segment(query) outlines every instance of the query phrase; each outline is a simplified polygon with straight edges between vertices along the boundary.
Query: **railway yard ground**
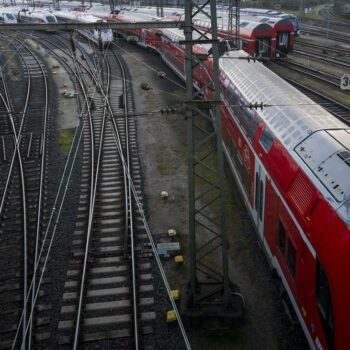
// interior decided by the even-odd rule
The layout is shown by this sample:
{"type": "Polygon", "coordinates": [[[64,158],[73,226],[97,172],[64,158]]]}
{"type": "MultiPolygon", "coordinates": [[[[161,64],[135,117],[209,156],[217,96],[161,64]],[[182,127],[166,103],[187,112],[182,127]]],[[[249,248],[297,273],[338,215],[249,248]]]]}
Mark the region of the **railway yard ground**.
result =
{"type": "MultiPolygon", "coordinates": [[[[274,277],[260,248],[255,233],[236,186],[226,171],[226,191],[229,223],[230,257],[229,262],[232,282],[239,284],[246,303],[246,311],[244,323],[232,331],[190,331],[190,337],[194,349],[211,349],[215,346],[220,346],[220,349],[256,349],[256,343],[260,344],[260,349],[308,349],[301,331],[298,326],[292,326],[279,299],[278,292],[278,281],[274,277]]],[[[148,209],[148,220],[154,236],[158,242],[169,241],[167,230],[173,228],[177,230],[177,236],[185,261],[182,266],[176,266],[173,258],[163,260],[171,287],[185,293],[188,273],[188,258],[187,199],[187,163],[186,122],[182,113],[168,116],[155,115],[148,117],[139,117],[137,121],[140,156],[144,175],[144,185],[148,209]],[[161,198],[161,191],[166,191],[170,194],[167,200],[161,198]]],[[[178,104],[183,98],[185,91],[180,80],[162,63],[160,58],[137,47],[121,43],[123,54],[132,68],[130,70],[134,83],[136,113],[156,110],[163,106],[178,104]],[[170,80],[159,79],[157,73],[161,68],[170,80]],[[153,89],[147,91],[140,89],[140,85],[145,82],[149,83],[153,89]],[[147,65],[139,64],[147,61],[147,65]],[[151,71],[148,66],[154,67],[151,71]]]]}
{"type": "MultiPolygon", "coordinates": [[[[40,168],[42,179],[31,192],[43,193],[43,220],[36,224],[46,230],[58,209],[55,196],[59,191],[60,181],[67,181],[64,205],[59,210],[61,221],[50,238],[55,236],[52,247],[45,246],[44,252],[51,249],[43,281],[42,300],[37,307],[33,332],[38,349],[69,349],[74,337],[73,325],[78,304],[73,304],[79,294],[80,274],[84,245],[80,235],[86,225],[95,237],[91,240],[92,250],[86,258],[86,274],[91,276],[91,281],[80,292],[89,301],[81,316],[82,330],[74,330],[84,341],[84,349],[130,348],[132,297],[124,296],[136,287],[129,284],[130,276],[125,272],[135,268],[140,274],[140,308],[132,310],[139,315],[140,338],[145,349],[154,350],[162,349],[181,350],[186,348],[177,322],[166,323],[167,313],[171,308],[156,262],[152,254],[138,209],[142,207],[155,243],[179,243],[184,262],[177,264],[173,256],[161,259],[171,289],[181,291],[178,307],[182,309],[189,276],[188,212],[188,183],[187,124],[182,106],[186,96],[185,85],[156,54],[120,39],[105,56],[106,62],[102,64],[102,56],[83,38],[78,56],[72,57],[60,49],[60,45],[70,47],[69,37],[58,38],[58,34],[41,33],[39,38],[26,36],[26,44],[39,58],[43,72],[47,72],[50,107],[47,128],[48,138],[43,137],[44,131],[31,131],[36,124],[29,119],[24,126],[27,151],[22,144],[18,152],[28,152],[24,165],[24,171],[34,162],[37,168],[29,168],[28,173],[36,172],[33,182],[37,181],[40,168]],[[94,74],[89,73],[90,65],[104,64],[106,69],[117,55],[121,57],[126,72],[125,87],[118,82],[122,73],[111,63],[113,72],[110,76],[97,70],[94,74]],[[109,235],[116,222],[132,222],[131,213],[135,213],[135,251],[129,250],[134,232],[121,232],[119,237],[109,235]],[[128,176],[122,181],[113,178],[111,173],[121,172],[129,156],[131,161],[128,175],[136,176],[136,185],[128,183],[128,176]],[[123,101],[110,98],[109,102],[100,84],[106,80],[111,87],[109,94],[122,94],[123,101]],[[130,129],[132,149],[109,164],[117,152],[124,154],[124,139],[130,129]],[[119,117],[126,105],[129,109],[131,122],[122,128],[120,134],[116,130],[125,119],[119,117]],[[122,186],[140,195],[140,204],[120,192],[122,186]],[[159,113],[161,108],[176,107],[175,113],[159,113]],[[117,330],[106,330],[112,322],[118,324],[117,330]],[[86,88],[85,95],[79,92],[79,81],[86,88]],[[80,73],[73,73],[73,65],[80,66],[80,73]],[[173,238],[168,235],[170,229],[177,231],[173,238]],[[85,204],[89,196],[96,205],[85,204]],[[127,201],[125,212],[121,209],[123,200],[127,201]],[[88,219],[93,211],[98,219],[88,219]],[[64,171],[71,165],[72,169],[70,175],[64,171]],[[90,124],[81,120],[90,117],[90,124]],[[28,155],[35,152],[35,161],[28,155]],[[106,137],[100,139],[106,127],[106,137]],[[168,197],[164,198],[162,191],[167,191],[168,197]],[[47,141],[48,147],[41,154],[47,141]],[[74,154],[74,161],[68,159],[74,154]]],[[[263,252],[238,188],[225,163],[225,186],[230,280],[239,286],[245,302],[245,319],[230,330],[188,329],[187,333],[193,350],[210,350],[216,347],[223,350],[253,350],[257,349],[278,350],[305,350],[309,347],[298,321],[281,299],[281,282],[272,271],[263,252]]],[[[337,81],[350,65],[350,41],[340,45],[325,37],[321,38],[302,33],[288,58],[273,62],[267,62],[266,66],[284,78],[294,81],[341,104],[340,117],[346,116],[346,122],[350,122],[350,104],[349,93],[336,88],[337,81]],[[328,60],[342,60],[342,65],[328,60]],[[317,59],[321,54],[329,58],[317,59]]],[[[30,68],[26,75],[18,57],[13,60],[11,44],[2,37],[1,48],[6,48],[0,58],[0,64],[7,62],[5,73],[9,77],[8,86],[15,110],[25,97],[24,87],[16,93],[16,84],[21,81],[34,69],[34,81],[39,81],[38,68],[30,68]]],[[[0,290],[6,296],[0,304],[12,322],[21,313],[10,304],[23,302],[23,295],[18,294],[22,283],[15,280],[0,290]]],[[[12,148],[5,146],[6,134],[0,130],[1,152],[1,171],[8,173],[9,162],[6,157],[12,148]]],[[[18,225],[20,215],[11,207],[2,217],[0,235],[7,232],[12,213],[18,225]]],[[[9,180],[8,196],[13,196],[13,206],[19,201],[19,187],[11,187],[15,181],[9,180]]],[[[34,243],[28,247],[28,272],[37,259],[31,256],[36,247],[34,243]]],[[[4,265],[12,260],[6,256],[0,269],[1,282],[9,280],[4,265]]],[[[9,322],[9,331],[0,330],[0,342],[11,344],[5,335],[16,330],[9,322]]],[[[35,223],[34,216],[30,211],[38,207],[34,196],[30,206],[28,222],[35,223]]],[[[4,175],[0,180],[1,190],[7,185],[4,175]]],[[[327,107],[332,103],[327,100],[316,100],[327,107]]],[[[37,261],[41,273],[44,257],[37,261]]],[[[37,105],[32,107],[33,113],[39,109],[37,105]]],[[[17,259],[13,266],[22,266],[17,259]]],[[[21,121],[15,118],[17,129],[21,121]]],[[[10,129],[11,125],[6,124],[0,126],[10,129]]],[[[10,206],[12,197],[4,204],[10,206]]],[[[21,248],[23,243],[16,236],[21,248]]],[[[38,236],[39,243],[45,238],[38,236]]],[[[23,278],[19,272],[15,277],[23,278]]]]}

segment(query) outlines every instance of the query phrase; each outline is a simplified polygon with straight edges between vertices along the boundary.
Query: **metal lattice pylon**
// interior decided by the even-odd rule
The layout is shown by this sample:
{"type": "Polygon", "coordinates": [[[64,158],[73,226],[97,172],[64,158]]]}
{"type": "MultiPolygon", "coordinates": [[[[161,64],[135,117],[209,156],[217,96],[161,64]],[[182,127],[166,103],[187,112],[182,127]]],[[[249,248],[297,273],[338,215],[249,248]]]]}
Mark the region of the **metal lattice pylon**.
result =
{"type": "Polygon", "coordinates": [[[164,17],[163,8],[163,0],[157,0],[157,16],[160,17],[164,17]]]}
{"type": "Polygon", "coordinates": [[[236,48],[240,49],[241,45],[240,44],[240,0],[229,0],[229,14],[228,23],[229,37],[234,43],[236,47],[236,48]]]}
{"type": "Polygon", "coordinates": [[[228,271],[228,247],[226,233],[224,189],[224,163],[221,133],[221,109],[219,75],[219,43],[217,37],[216,1],[208,0],[203,3],[196,1],[185,1],[185,38],[186,52],[185,56],[187,117],[188,130],[189,170],[189,194],[190,278],[184,312],[185,319],[192,323],[211,320],[229,322],[242,316],[243,304],[237,287],[230,281],[228,271]],[[206,84],[195,89],[193,76],[195,71],[199,69],[205,74],[208,66],[201,64],[208,59],[212,59],[212,72],[206,84]],[[194,17],[199,15],[211,21],[210,29],[203,31],[193,26],[194,17]],[[200,54],[193,50],[194,44],[204,44],[211,46],[207,54],[200,54]],[[212,116],[215,122],[215,129],[207,129],[208,125],[212,123],[212,116]],[[202,99],[208,95],[211,99],[202,99]]]}

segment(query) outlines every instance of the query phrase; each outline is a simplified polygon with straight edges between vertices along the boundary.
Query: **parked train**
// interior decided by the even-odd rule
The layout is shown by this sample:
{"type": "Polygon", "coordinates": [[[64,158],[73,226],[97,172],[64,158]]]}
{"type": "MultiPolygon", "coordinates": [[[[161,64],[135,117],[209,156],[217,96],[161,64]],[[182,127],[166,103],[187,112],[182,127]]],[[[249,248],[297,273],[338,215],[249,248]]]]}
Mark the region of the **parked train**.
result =
{"type": "MultiPolygon", "coordinates": [[[[219,62],[222,104],[223,145],[232,173],[236,180],[257,231],[258,237],[272,267],[278,274],[312,350],[346,350],[350,348],[349,330],[350,316],[350,128],[258,62],[236,59],[248,56],[243,50],[226,52],[219,62]],[[263,103],[265,108],[256,110],[246,107],[255,102],[263,103]]],[[[173,71],[184,79],[185,75],[184,45],[179,42],[185,38],[180,30],[166,29],[155,33],[149,29],[141,31],[137,34],[141,44],[157,51],[173,71]]],[[[203,89],[212,78],[212,61],[203,61],[204,68],[197,65],[193,74],[195,86],[203,89]]],[[[213,91],[206,87],[204,91],[209,100],[213,98],[213,91]]],[[[195,45],[194,52],[206,51],[205,47],[195,45]]],[[[123,20],[119,16],[114,16],[115,20],[123,20]]],[[[125,20],[130,20],[131,13],[125,20]]]]}
{"type": "Polygon", "coordinates": [[[249,15],[250,16],[261,16],[275,18],[287,19],[291,21],[292,22],[294,27],[295,35],[299,35],[300,33],[300,25],[297,16],[289,14],[274,10],[267,9],[247,8],[241,8],[240,11],[241,16],[249,15]]]}
{"type": "MultiPolygon", "coordinates": [[[[241,47],[251,55],[266,59],[284,57],[294,49],[294,29],[293,25],[289,20],[278,18],[251,16],[246,16],[241,18],[240,31],[241,47]]],[[[229,35],[228,28],[228,15],[227,11],[218,11],[218,35],[222,38],[227,39],[229,35]]],[[[123,12],[126,16],[129,13],[134,16],[139,14],[149,16],[149,20],[154,19],[156,15],[156,8],[152,7],[139,7],[137,8],[129,8],[123,12]]],[[[184,13],[183,9],[178,9],[164,8],[164,18],[175,20],[183,20],[184,13]]],[[[197,15],[193,24],[201,29],[210,28],[210,23],[206,17],[197,15]]]]}
{"type": "Polygon", "coordinates": [[[6,11],[5,7],[4,9],[0,9],[0,23],[17,23],[17,20],[15,15],[11,12],[6,11]]]}
{"type": "Polygon", "coordinates": [[[41,10],[31,10],[33,11],[23,9],[19,11],[18,12],[18,22],[29,23],[44,23],[48,24],[53,23],[57,23],[57,20],[55,16],[51,13],[47,11],[41,10]]]}
{"type": "MultiPolygon", "coordinates": [[[[58,21],[68,23],[76,22],[83,23],[96,23],[101,22],[101,19],[90,14],[80,12],[70,11],[54,11],[55,15],[58,21]]],[[[101,44],[105,46],[109,45],[113,40],[113,33],[111,29],[101,29],[95,28],[93,29],[82,29],[78,31],[81,34],[90,40],[97,44],[101,44]]]]}
{"type": "MultiPolygon", "coordinates": [[[[246,22],[241,28],[240,36],[242,40],[243,49],[248,52],[252,56],[256,56],[264,58],[270,58],[275,57],[276,51],[276,40],[274,31],[271,25],[263,23],[250,23],[246,22]]],[[[159,18],[152,16],[153,10],[144,8],[136,8],[129,11],[122,11],[116,16],[111,16],[106,18],[113,18],[118,21],[136,21],[134,20],[143,21],[150,21],[154,20],[158,21],[171,19],[172,20],[176,19],[181,20],[181,12],[179,11],[175,12],[171,15],[164,18],[159,18]]],[[[147,32],[149,38],[150,37],[149,30],[132,29],[128,31],[130,35],[135,35],[138,39],[139,43],[143,41],[141,37],[143,32],[147,32]]],[[[195,22],[195,26],[200,27],[208,27],[210,24],[204,20],[197,19],[195,22]]],[[[227,28],[220,28],[219,36],[223,39],[227,39],[227,28]]]]}

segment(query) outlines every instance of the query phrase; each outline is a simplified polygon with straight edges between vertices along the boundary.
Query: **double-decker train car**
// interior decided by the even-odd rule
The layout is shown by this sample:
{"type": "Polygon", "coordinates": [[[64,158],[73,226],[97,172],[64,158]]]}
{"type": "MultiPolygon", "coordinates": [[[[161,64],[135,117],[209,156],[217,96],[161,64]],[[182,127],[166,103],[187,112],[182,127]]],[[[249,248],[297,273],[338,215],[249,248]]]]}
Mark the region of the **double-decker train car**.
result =
{"type": "Polygon", "coordinates": [[[277,18],[286,19],[292,22],[292,23],[294,27],[294,32],[296,36],[300,34],[300,25],[297,16],[290,14],[284,13],[279,11],[267,9],[249,8],[241,8],[240,11],[241,16],[246,16],[244,15],[253,16],[260,16],[273,18],[277,18]]]}
{"type": "Polygon", "coordinates": [[[344,350],[350,348],[350,341],[348,337],[350,302],[347,297],[350,291],[350,128],[259,63],[250,63],[235,59],[243,52],[229,52],[220,62],[220,79],[224,104],[222,112],[224,149],[233,174],[239,186],[263,247],[271,265],[280,277],[309,343],[311,349],[331,349],[344,350]],[[239,107],[257,101],[262,102],[268,106],[262,111],[239,107]]]}
{"type": "MultiPolygon", "coordinates": [[[[261,23],[249,21],[246,21],[241,23],[240,37],[242,41],[242,48],[252,56],[256,56],[264,58],[274,58],[276,50],[276,37],[274,30],[270,24],[261,23]]],[[[133,8],[126,11],[121,11],[119,14],[119,20],[126,21],[126,20],[122,18],[127,18],[131,21],[139,20],[140,21],[163,20],[154,16],[154,8],[139,8],[133,8]]],[[[169,12],[171,11],[165,11],[166,19],[179,20],[183,20],[183,12],[177,8],[177,11],[169,12]]],[[[210,23],[205,20],[198,17],[194,24],[199,28],[209,28],[210,23]]],[[[223,39],[227,38],[227,27],[223,26],[223,20],[221,26],[218,22],[219,32],[219,36],[223,39]]],[[[135,31],[136,36],[140,36],[142,31],[140,29],[135,31]]]]}
{"type": "MultiPolygon", "coordinates": [[[[70,23],[74,22],[83,23],[98,23],[102,21],[101,19],[90,14],[80,12],[70,11],[55,11],[55,16],[59,22],[70,23]]],[[[113,34],[111,29],[94,29],[84,29],[78,30],[79,33],[96,44],[100,43],[104,46],[109,45],[113,40],[113,34]]]]}
{"type": "MultiPolygon", "coordinates": [[[[276,40],[275,33],[273,29],[270,24],[264,23],[260,23],[247,20],[241,20],[240,23],[240,32],[239,36],[241,41],[242,49],[252,56],[256,56],[262,58],[274,58],[276,50],[276,40]]],[[[228,38],[228,26],[218,23],[218,35],[222,38],[228,38]]],[[[195,26],[201,29],[210,29],[211,23],[204,19],[199,19],[195,22],[195,26]]],[[[228,21],[224,22],[227,23],[228,21]]]]}
{"type": "MultiPolygon", "coordinates": [[[[291,21],[287,19],[276,17],[278,18],[272,17],[260,17],[256,16],[255,21],[261,23],[265,23],[271,25],[274,30],[275,34],[276,41],[275,46],[275,57],[283,57],[287,56],[289,52],[293,51],[295,38],[295,34],[294,27],[291,21]]],[[[255,20],[253,19],[255,18],[250,16],[244,16],[243,19],[255,20]]]]}
{"type": "MultiPolygon", "coordinates": [[[[238,59],[249,56],[243,50],[226,52],[220,60],[220,80],[221,86],[223,139],[224,149],[233,175],[240,189],[263,249],[271,266],[279,276],[311,348],[316,350],[346,350],[350,348],[350,341],[348,337],[350,315],[350,207],[350,128],[258,62],[238,59]],[[256,102],[263,103],[265,109],[249,109],[249,105],[256,102]]],[[[155,36],[151,30],[141,32],[140,40],[160,53],[165,61],[180,77],[185,78],[183,36],[181,30],[167,29],[155,36]]],[[[194,82],[197,87],[204,87],[212,78],[212,63],[210,58],[194,70],[194,82]]],[[[196,45],[193,50],[206,52],[207,48],[196,45]]],[[[211,89],[205,89],[205,93],[209,99],[213,97],[211,89]]]]}

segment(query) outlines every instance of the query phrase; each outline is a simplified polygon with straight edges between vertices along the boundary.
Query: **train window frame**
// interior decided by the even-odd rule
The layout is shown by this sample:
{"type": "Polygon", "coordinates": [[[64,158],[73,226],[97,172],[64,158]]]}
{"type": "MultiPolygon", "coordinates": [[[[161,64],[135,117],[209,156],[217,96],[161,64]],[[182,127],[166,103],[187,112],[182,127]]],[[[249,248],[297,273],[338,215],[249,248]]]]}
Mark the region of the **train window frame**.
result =
{"type": "Polygon", "coordinates": [[[255,199],[254,203],[255,207],[255,210],[258,211],[259,201],[259,195],[260,191],[259,186],[260,184],[259,179],[259,175],[257,171],[255,174],[255,199]]]}
{"type": "Polygon", "coordinates": [[[270,153],[269,152],[274,142],[275,138],[269,128],[265,127],[260,137],[259,142],[262,147],[266,153],[270,153]]]}
{"type": "Polygon", "coordinates": [[[264,187],[264,183],[260,178],[259,195],[259,216],[261,222],[263,218],[263,207],[264,187]]]}
{"type": "Polygon", "coordinates": [[[280,219],[279,218],[277,237],[277,245],[279,250],[284,257],[286,251],[287,233],[286,229],[284,225],[280,219]]]}
{"type": "Polygon", "coordinates": [[[255,134],[259,126],[260,122],[259,117],[258,118],[257,114],[253,114],[252,119],[248,128],[248,138],[249,136],[250,140],[253,140],[255,134]]]}
{"type": "Polygon", "coordinates": [[[316,298],[317,306],[322,325],[325,335],[329,350],[334,350],[334,325],[333,314],[332,297],[328,280],[327,275],[319,259],[317,259],[316,272],[316,298]]]}
{"type": "Polygon", "coordinates": [[[288,244],[286,256],[286,259],[288,270],[293,278],[294,280],[296,276],[297,258],[297,252],[296,248],[290,238],[288,238],[288,244]]]}

